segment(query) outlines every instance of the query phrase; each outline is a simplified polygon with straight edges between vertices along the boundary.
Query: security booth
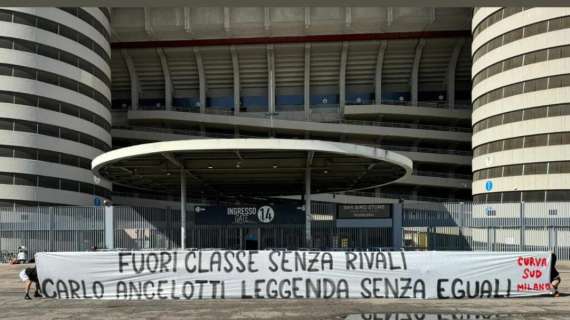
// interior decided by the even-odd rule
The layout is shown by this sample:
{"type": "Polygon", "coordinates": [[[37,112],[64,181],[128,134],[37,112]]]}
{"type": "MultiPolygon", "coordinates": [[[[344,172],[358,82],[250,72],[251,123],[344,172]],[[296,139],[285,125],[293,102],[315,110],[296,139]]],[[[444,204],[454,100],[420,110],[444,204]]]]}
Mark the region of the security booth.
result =
{"type": "MultiPolygon", "coordinates": [[[[314,140],[274,139],[208,139],[182,140],[142,144],[110,151],[95,158],[92,163],[93,174],[117,184],[144,190],[166,192],[180,195],[180,248],[228,248],[251,249],[282,248],[296,249],[305,248],[319,248],[324,249],[378,247],[389,246],[399,248],[397,236],[390,229],[388,219],[396,224],[398,215],[393,213],[390,219],[383,216],[387,207],[367,207],[370,212],[366,213],[364,208],[337,207],[313,214],[312,193],[333,193],[378,187],[403,179],[411,174],[413,165],[410,159],[395,152],[362,145],[314,140]],[[302,201],[283,200],[285,196],[301,196],[302,201]],[[192,204],[187,198],[204,200],[205,205],[192,204]],[[224,203],[223,207],[212,203],[224,203]]],[[[113,248],[112,239],[108,239],[106,247],[113,248]]]]}
{"type": "Polygon", "coordinates": [[[393,246],[392,231],[392,211],[393,209],[391,204],[339,204],[337,213],[336,226],[339,228],[350,228],[355,229],[355,235],[351,237],[348,235],[342,235],[341,241],[348,247],[365,250],[368,249],[382,249],[393,246]],[[379,234],[377,230],[383,230],[379,234]]]}
{"type": "Polygon", "coordinates": [[[348,235],[342,235],[341,242],[348,247],[360,249],[378,249],[393,248],[398,249],[402,247],[401,239],[402,235],[401,208],[401,204],[374,204],[339,204],[336,217],[336,225],[338,229],[347,228],[357,228],[357,232],[356,237],[348,235]]]}

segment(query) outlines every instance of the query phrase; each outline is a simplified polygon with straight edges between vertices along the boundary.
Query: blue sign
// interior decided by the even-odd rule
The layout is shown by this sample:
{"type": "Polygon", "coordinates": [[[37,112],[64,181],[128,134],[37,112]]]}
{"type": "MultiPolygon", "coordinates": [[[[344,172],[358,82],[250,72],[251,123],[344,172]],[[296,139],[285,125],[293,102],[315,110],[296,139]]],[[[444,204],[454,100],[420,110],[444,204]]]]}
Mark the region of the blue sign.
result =
{"type": "Polygon", "coordinates": [[[488,191],[488,192],[492,190],[493,188],[493,182],[491,180],[487,180],[489,181],[486,181],[485,186],[486,191],[488,191]]]}
{"type": "Polygon", "coordinates": [[[94,205],[97,206],[101,206],[102,202],[100,198],[96,197],[94,199],[94,205]]]}

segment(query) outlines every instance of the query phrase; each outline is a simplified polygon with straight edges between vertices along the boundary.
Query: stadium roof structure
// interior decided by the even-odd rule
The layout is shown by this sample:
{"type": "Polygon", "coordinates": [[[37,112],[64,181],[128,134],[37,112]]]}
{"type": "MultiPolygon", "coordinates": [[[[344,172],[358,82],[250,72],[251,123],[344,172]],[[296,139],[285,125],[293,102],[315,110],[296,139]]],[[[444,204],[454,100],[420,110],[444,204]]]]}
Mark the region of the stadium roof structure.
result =
{"type": "MultiPolygon", "coordinates": [[[[263,6],[267,7],[300,6],[320,6],[347,5],[348,2],[343,0],[190,0],[164,0],[162,1],[150,0],[38,0],[4,0],[2,5],[9,6],[60,6],[91,7],[95,6],[102,7],[132,7],[185,6],[189,7],[204,6],[263,6]]],[[[385,6],[408,7],[460,7],[511,6],[522,6],[535,5],[537,0],[423,0],[352,0],[349,2],[351,6],[385,6]]],[[[541,0],[540,6],[564,6],[567,0],[541,0]]]]}
{"type": "Polygon", "coordinates": [[[371,188],[391,183],[410,175],[413,167],[412,161],[406,157],[394,152],[372,147],[353,144],[313,140],[278,139],[274,138],[262,139],[203,139],[183,140],[143,144],[110,151],[95,158],[92,163],[92,169],[95,175],[121,185],[160,192],[175,192],[181,189],[182,174],[187,181],[189,194],[206,193],[211,195],[240,196],[300,195],[305,192],[308,174],[310,187],[313,193],[327,193],[371,188]]]}

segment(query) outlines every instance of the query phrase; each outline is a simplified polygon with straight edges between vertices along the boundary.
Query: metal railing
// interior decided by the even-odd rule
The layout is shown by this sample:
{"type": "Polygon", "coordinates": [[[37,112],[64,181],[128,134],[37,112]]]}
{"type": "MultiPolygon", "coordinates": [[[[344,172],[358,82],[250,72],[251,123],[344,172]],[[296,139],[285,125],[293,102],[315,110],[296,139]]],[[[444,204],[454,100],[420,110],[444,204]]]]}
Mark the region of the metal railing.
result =
{"type": "Polygon", "coordinates": [[[563,260],[570,260],[570,203],[565,202],[551,203],[521,203],[499,204],[448,203],[432,204],[408,204],[404,206],[403,215],[404,237],[408,247],[412,248],[430,250],[477,250],[500,251],[553,251],[563,260]]]}
{"type": "Polygon", "coordinates": [[[388,150],[399,151],[420,152],[433,153],[444,154],[461,155],[465,155],[472,156],[472,151],[461,150],[453,149],[431,148],[427,147],[420,147],[400,145],[392,145],[382,144],[378,145],[372,144],[365,144],[380,147],[388,150]]]}
{"type": "Polygon", "coordinates": [[[460,179],[472,181],[472,175],[468,174],[464,174],[452,172],[443,172],[433,171],[417,170],[413,169],[413,175],[419,176],[438,177],[445,178],[460,179]]]}
{"type": "Polygon", "coordinates": [[[410,101],[403,100],[383,99],[381,101],[377,101],[373,99],[363,99],[359,101],[357,100],[351,100],[347,101],[346,105],[372,105],[376,104],[393,105],[411,107],[426,108],[449,109],[451,110],[456,109],[463,109],[461,110],[471,109],[471,104],[467,103],[455,103],[453,109],[450,109],[449,102],[444,100],[428,101],[418,101],[417,104],[414,104],[410,101]]]}
{"type": "MultiPolygon", "coordinates": [[[[456,102],[451,109],[448,100],[434,100],[418,101],[415,105],[409,100],[385,99],[380,100],[370,99],[350,99],[346,101],[346,106],[359,105],[390,105],[420,108],[430,108],[456,110],[468,110],[472,108],[472,104],[468,101],[461,100],[456,102]]],[[[220,112],[226,114],[234,114],[233,107],[217,105],[205,107],[207,113],[216,113],[220,112]]],[[[276,104],[276,110],[281,111],[304,111],[304,105],[282,105],[276,104]]],[[[155,104],[153,105],[139,105],[137,109],[144,110],[163,110],[167,108],[162,104],[155,104]]],[[[246,112],[264,112],[269,108],[266,106],[251,106],[242,108],[246,112]]],[[[181,109],[185,111],[192,110],[189,112],[200,112],[200,107],[196,106],[172,106],[171,109],[181,109]]],[[[313,104],[310,106],[311,110],[324,108],[339,107],[339,104],[313,104]]],[[[131,106],[126,107],[131,109],[131,106]]]]}
{"type": "Polygon", "coordinates": [[[424,196],[412,194],[392,193],[381,192],[361,191],[347,191],[342,193],[342,194],[372,198],[383,198],[387,199],[408,200],[415,201],[428,202],[441,203],[449,201],[449,198],[443,197],[424,196]]]}
{"type": "MultiPolygon", "coordinates": [[[[403,201],[402,217],[404,250],[480,250],[503,251],[554,251],[561,259],[570,260],[570,202],[547,203],[478,204],[467,203],[414,203],[403,201]]],[[[337,205],[333,203],[317,202],[312,204],[313,218],[311,229],[313,240],[310,244],[305,241],[305,225],[217,225],[213,226],[192,224],[192,212],[188,211],[188,231],[187,248],[247,248],[246,238],[256,238],[258,248],[286,248],[290,249],[315,248],[322,250],[349,249],[366,249],[391,246],[392,233],[390,228],[355,228],[338,227],[336,223],[337,205]]],[[[12,207],[0,209],[0,259],[6,260],[13,256],[19,246],[26,246],[31,254],[41,251],[84,251],[94,247],[105,248],[106,207],[12,207]]],[[[116,248],[133,249],[180,248],[180,211],[175,209],[136,207],[113,207],[113,234],[116,248]]]]}
{"type": "MultiPolygon", "coordinates": [[[[199,138],[268,138],[268,136],[239,134],[239,136],[235,134],[223,133],[186,129],[179,129],[156,127],[119,125],[114,127],[111,129],[122,130],[127,130],[164,133],[171,134],[177,134],[199,138]]],[[[464,155],[472,155],[471,151],[451,149],[431,148],[426,147],[404,146],[380,144],[365,144],[362,144],[394,151],[400,151],[419,152],[443,154],[464,155]]],[[[299,139],[303,139],[305,138],[299,135],[299,139]]]]}
{"type": "Polygon", "coordinates": [[[339,123],[346,124],[371,126],[390,127],[416,129],[430,130],[445,131],[467,132],[472,132],[472,128],[462,127],[458,127],[435,125],[419,124],[403,122],[383,122],[360,120],[340,120],[339,123]]]}
{"type": "MultiPolygon", "coordinates": [[[[135,126],[115,126],[111,129],[125,130],[144,131],[172,134],[177,134],[189,136],[192,136],[196,138],[239,138],[234,134],[213,132],[209,131],[205,131],[186,129],[181,129],[167,128],[157,127],[135,126]]],[[[260,136],[244,135],[240,134],[239,137],[248,138],[264,138],[260,136]]]]}
{"type": "MultiPolygon", "coordinates": [[[[332,120],[322,122],[327,123],[335,123],[353,125],[358,125],[382,127],[402,128],[428,130],[462,132],[469,133],[473,132],[471,127],[462,127],[435,125],[423,124],[418,124],[406,122],[385,122],[358,120],[330,119],[332,120]]],[[[278,112],[273,113],[263,112],[254,112],[250,111],[246,112],[241,112],[237,115],[234,115],[234,111],[230,109],[212,108],[205,108],[205,114],[211,114],[229,116],[234,116],[252,118],[272,118],[278,120],[303,121],[310,121],[314,122],[313,119],[317,118],[316,114],[328,112],[312,112],[311,119],[306,119],[302,111],[286,111],[282,113],[278,112]]],[[[173,107],[171,111],[187,112],[198,113],[200,109],[192,108],[173,107]]],[[[152,108],[149,110],[164,110],[164,108],[160,109],[152,108]]]]}

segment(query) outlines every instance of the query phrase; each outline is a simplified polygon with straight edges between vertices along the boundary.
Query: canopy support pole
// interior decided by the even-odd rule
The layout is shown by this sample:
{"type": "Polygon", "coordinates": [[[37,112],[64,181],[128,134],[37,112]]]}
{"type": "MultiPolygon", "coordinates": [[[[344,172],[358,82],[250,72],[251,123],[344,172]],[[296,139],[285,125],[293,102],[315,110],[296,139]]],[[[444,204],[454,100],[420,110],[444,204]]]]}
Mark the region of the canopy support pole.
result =
{"type": "Polygon", "coordinates": [[[307,153],[307,159],[305,173],[305,216],[306,220],[305,225],[306,246],[312,249],[312,241],[311,226],[312,222],[311,205],[311,168],[315,152],[311,151],[307,153]]]}
{"type": "Polygon", "coordinates": [[[305,174],[305,204],[306,226],[306,243],[307,247],[312,247],[311,223],[312,222],[311,205],[311,169],[306,167],[305,174]]]}
{"type": "Polygon", "coordinates": [[[187,185],[186,174],[184,168],[180,168],[180,184],[181,200],[180,204],[181,224],[181,248],[183,251],[186,247],[186,211],[187,197],[186,199],[187,191],[187,185]]]}

